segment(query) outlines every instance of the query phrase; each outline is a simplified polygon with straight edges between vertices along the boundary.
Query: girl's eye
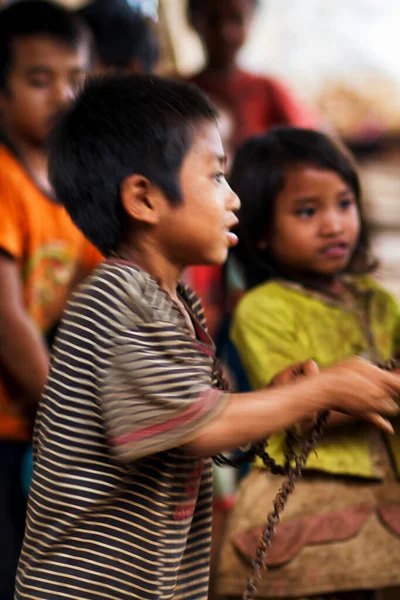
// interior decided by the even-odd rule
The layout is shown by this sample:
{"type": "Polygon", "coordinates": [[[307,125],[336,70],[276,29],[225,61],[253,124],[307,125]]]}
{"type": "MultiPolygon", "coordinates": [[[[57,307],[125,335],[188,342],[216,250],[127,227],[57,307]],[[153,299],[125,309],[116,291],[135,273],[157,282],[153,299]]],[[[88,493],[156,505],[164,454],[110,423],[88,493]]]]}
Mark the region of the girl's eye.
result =
{"type": "Polygon", "coordinates": [[[346,210],[353,205],[353,199],[347,198],[349,199],[344,199],[340,201],[339,205],[340,209],[345,210],[346,210]]]}
{"type": "Polygon", "coordinates": [[[296,215],[303,219],[308,219],[312,218],[315,214],[316,213],[316,209],[311,207],[307,208],[299,209],[300,210],[296,211],[296,215]]]}
{"type": "Polygon", "coordinates": [[[215,173],[213,176],[214,180],[218,183],[222,183],[224,181],[225,177],[224,173],[222,172],[218,172],[220,173],[215,173]]]}

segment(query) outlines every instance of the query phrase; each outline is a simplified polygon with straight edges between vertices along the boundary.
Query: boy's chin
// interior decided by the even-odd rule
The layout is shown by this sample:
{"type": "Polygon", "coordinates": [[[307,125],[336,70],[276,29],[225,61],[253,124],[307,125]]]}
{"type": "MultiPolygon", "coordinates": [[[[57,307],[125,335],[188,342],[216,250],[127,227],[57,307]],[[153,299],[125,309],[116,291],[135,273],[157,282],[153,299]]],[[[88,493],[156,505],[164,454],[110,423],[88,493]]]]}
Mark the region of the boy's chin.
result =
{"type": "Polygon", "coordinates": [[[209,264],[212,266],[222,266],[226,261],[228,257],[228,249],[226,248],[220,253],[214,257],[210,258],[209,264]]]}
{"type": "Polygon", "coordinates": [[[223,266],[226,261],[228,257],[228,252],[227,250],[219,255],[211,256],[205,256],[202,258],[200,257],[193,261],[188,266],[196,266],[194,265],[203,266],[207,266],[214,267],[223,266]]]}

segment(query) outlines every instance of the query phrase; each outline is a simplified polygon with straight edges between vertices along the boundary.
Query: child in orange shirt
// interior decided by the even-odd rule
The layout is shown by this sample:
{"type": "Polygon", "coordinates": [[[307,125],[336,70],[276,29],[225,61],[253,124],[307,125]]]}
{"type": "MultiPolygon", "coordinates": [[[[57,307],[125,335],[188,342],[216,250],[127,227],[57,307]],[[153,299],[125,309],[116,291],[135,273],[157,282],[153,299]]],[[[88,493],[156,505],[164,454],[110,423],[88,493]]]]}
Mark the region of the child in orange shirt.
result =
{"type": "Polygon", "coordinates": [[[46,142],[49,130],[73,97],[73,92],[89,68],[90,50],[85,32],[74,16],[54,5],[37,0],[13,4],[0,12],[0,108],[2,128],[0,146],[0,450],[1,457],[0,482],[0,599],[12,599],[14,575],[23,534],[25,502],[19,483],[20,462],[31,438],[32,419],[47,376],[49,364],[48,340],[59,320],[69,292],[75,281],[87,272],[100,256],[73,224],[65,210],[54,198],[48,181],[46,142]]]}

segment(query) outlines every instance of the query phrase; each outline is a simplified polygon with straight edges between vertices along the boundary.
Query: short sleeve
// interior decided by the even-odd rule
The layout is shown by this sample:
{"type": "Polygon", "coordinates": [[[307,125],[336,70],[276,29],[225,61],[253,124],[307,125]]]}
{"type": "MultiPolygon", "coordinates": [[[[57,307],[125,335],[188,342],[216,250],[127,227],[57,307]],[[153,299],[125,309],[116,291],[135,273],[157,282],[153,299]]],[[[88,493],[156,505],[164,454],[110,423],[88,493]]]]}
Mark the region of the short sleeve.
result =
{"type": "Polygon", "coordinates": [[[23,207],[18,195],[13,193],[11,189],[9,189],[6,181],[0,178],[0,249],[16,259],[22,258],[24,251],[24,236],[26,224],[24,224],[24,220],[23,207]]]}
{"type": "Polygon", "coordinates": [[[81,264],[84,269],[86,273],[90,273],[94,269],[104,260],[104,258],[94,245],[85,238],[83,244],[81,256],[81,264]]]}
{"type": "Polygon", "coordinates": [[[114,339],[109,350],[109,366],[105,370],[100,393],[100,402],[109,443],[117,460],[126,463],[145,456],[178,447],[196,436],[196,432],[210,420],[214,418],[225,405],[226,397],[221,391],[212,387],[213,358],[203,349],[199,350],[195,340],[174,329],[169,322],[142,322],[132,330],[126,331],[114,339]]]}
{"type": "Polygon", "coordinates": [[[246,295],[239,304],[234,316],[230,336],[238,352],[253,389],[259,389],[269,384],[275,375],[290,365],[310,359],[307,340],[299,330],[294,310],[278,299],[258,298],[254,300],[246,295]]]}

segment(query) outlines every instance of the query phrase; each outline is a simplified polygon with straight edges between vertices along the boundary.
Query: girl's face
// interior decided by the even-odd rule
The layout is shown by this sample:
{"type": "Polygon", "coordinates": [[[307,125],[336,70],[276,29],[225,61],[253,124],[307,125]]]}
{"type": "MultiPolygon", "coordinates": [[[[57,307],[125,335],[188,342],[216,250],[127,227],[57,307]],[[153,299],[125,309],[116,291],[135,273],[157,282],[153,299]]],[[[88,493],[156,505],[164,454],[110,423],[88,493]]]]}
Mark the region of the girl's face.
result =
{"type": "Polygon", "coordinates": [[[285,186],[277,198],[272,233],[265,247],[275,259],[292,270],[307,274],[332,276],[343,270],[349,262],[355,249],[360,231],[360,216],[354,192],[344,180],[335,172],[310,166],[297,166],[287,171],[285,186]]]}

